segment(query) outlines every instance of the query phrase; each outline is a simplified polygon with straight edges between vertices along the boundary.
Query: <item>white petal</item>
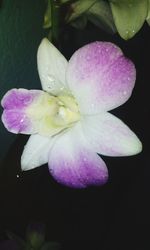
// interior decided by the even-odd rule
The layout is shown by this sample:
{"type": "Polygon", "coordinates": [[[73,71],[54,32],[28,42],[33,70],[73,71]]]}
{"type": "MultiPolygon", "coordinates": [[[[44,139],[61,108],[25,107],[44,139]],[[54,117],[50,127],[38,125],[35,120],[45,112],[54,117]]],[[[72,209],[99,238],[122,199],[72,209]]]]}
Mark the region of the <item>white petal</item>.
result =
{"type": "Polygon", "coordinates": [[[82,124],[83,132],[91,146],[94,151],[101,154],[111,156],[127,156],[136,154],[142,151],[142,145],[141,143],[137,137],[122,121],[113,115],[109,113],[104,113],[104,114],[92,116],[86,116],[82,118],[82,124]]]}
{"type": "Polygon", "coordinates": [[[43,89],[48,92],[53,94],[57,94],[61,92],[66,92],[67,90],[65,75],[66,74],[66,70],[68,63],[64,56],[57,49],[53,44],[48,41],[48,39],[44,38],[41,43],[38,49],[37,58],[37,60],[39,75],[43,89]]]}
{"type": "Polygon", "coordinates": [[[53,138],[51,137],[44,137],[37,134],[35,135],[31,135],[26,145],[25,146],[21,159],[21,167],[23,171],[33,169],[47,163],[48,161],[48,155],[53,143],[54,143],[54,138],[56,139],[56,137],[53,138]]]}

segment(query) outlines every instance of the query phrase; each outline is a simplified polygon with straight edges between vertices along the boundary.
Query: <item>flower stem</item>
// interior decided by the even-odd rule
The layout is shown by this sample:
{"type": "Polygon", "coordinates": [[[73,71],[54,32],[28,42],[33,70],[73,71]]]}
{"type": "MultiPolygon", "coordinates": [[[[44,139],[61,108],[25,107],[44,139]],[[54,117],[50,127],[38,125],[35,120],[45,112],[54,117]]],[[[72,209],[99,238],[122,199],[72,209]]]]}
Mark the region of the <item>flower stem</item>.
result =
{"type": "Polygon", "coordinates": [[[60,5],[61,5],[59,0],[50,0],[51,4],[51,14],[52,18],[51,22],[52,20],[51,38],[53,43],[58,47],[59,47],[60,42],[59,44],[60,28],[60,5]]]}

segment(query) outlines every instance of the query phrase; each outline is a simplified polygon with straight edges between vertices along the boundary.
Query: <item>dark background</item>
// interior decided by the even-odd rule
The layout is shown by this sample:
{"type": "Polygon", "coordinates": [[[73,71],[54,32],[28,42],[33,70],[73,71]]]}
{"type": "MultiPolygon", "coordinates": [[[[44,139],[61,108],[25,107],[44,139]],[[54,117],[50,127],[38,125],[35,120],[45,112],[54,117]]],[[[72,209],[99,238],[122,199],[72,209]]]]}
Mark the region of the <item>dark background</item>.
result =
{"type": "MultiPolygon", "coordinates": [[[[107,184],[101,187],[92,187],[82,190],[69,189],[56,183],[49,174],[48,169],[46,165],[31,171],[20,173],[20,158],[24,145],[29,137],[21,135],[16,139],[8,150],[10,134],[1,127],[1,135],[0,142],[2,150],[5,148],[5,155],[1,164],[0,175],[0,218],[1,240],[5,238],[5,230],[8,229],[23,237],[27,226],[31,222],[38,221],[46,223],[47,239],[62,242],[65,249],[93,249],[108,250],[112,249],[119,250],[150,250],[150,178],[148,142],[150,138],[149,127],[150,103],[149,91],[150,75],[150,29],[146,23],[139,33],[131,40],[125,41],[117,35],[110,35],[89,24],[85,31],[78,31],[73,28],[66,27],[64,31],[62,42],[62,52],[68,59],[76,49],[90,42],[97,40],[102,40],[114,42],[121,47],[127,57],[128,57],[135,63],[137,71],[137,79],[134,91],[130,100],[122,106],[112,112],[125,122],[139,137],[143,144],[143,152],[136,156],[119,158],[107,157],[103,157],[109,169],[109,180],[107,184]]],[[[0,63],[1,91],[2,96],[7,91],[8,87],[5,83],[11,82],[11,88],[15,86],[33,88],[39,88],[40,84],[36,67],[36,52],[41,39],[45,34],[42,28],[42,24],[45,7],[43,1],[35,1],[15,1],[14,11],[8,16],[9,24],[5,14],[5,21],[1,29],[0,46],[0,52],[3,56],[0,63]],[[12,32],[10,36],[10,29],[12,32]],[[11,56],[11,63],[9,59],[11,56]]],[[[0,9],[0,21],[4,18],[3,16],[0,9]]],[[[10,5],[5,5],[8,9],[10,5]]],[[[6,0],[7,4],[11,1],[6,0]]]]}

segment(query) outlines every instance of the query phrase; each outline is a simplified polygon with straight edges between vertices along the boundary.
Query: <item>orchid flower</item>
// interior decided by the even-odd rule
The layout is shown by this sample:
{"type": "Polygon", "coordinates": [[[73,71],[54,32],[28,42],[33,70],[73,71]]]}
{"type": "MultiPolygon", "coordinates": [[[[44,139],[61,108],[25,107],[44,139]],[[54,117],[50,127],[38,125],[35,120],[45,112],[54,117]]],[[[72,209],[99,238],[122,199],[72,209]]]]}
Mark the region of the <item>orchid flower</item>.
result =
{"type": "Polygon", "coordinates": [[[125,58],[120,48],[109,42],[94,42],[84,46],[76,51],[68,62],[60,52],[45,38],[42,41],[38,49],[37,58],[38,70],[43,90],[29,90],[21,88],[9,90],[2,99],[2,105],[4,109],[2,116],[2,120],[8,131],[15,133],[31,134],[31,135],[24,149],[21,159],[21,166],[22,170],[28,170],[33,169],[47,163],[51,174],[58,182],[71,187],[82,188],[92,185],[102,185],[108,180],[108,172],[106,164],[98,154],[109,156],[129,156],[139,153],[142,149],[142,144],[135,134],[119,119],[107,111],[109,111],[125,103],[131,95],[135,83],[136,75],[136,71],[134,65],[129,59],[125,58]]]}

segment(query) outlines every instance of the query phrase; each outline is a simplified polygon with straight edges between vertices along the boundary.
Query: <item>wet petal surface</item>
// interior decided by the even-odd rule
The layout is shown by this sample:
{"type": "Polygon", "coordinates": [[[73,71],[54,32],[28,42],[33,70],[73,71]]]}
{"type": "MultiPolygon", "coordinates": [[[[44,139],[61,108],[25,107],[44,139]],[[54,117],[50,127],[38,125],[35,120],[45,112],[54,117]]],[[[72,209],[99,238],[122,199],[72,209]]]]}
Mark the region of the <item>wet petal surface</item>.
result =
{"type": "Polygon", "coordinates": [[[67,71],[67,81],[69,86],[79,105],[81,113],[86,114],[96,114],[103,111],[107,111],[115,108],[127,101],[131,94],[135,83],[136,73],[135,68],[132,62],[128,59],[124,57],[122,51],[115,45],[111,43],[107,42],[96,42],[89,44],[76,51],[70,59],[67,71]]]}
{"type": "Polygon", "coordinates": [[[36,130],[29,116],[27,115],[26,110],[34,103],[35,103],[42,94],[42,91],[38,90],[31,90],[29,91],[25,89],[12,89],[6,93],[1,102],[2,107],[4,108],[4,111],[2,115],[2,120],[5,126],[10,132],[17,133],[31,134],[36,132],[36,130]]]}
{"type": "Polygon", "coordinates": [[[50,152],[49,159],[49,166],[50,172],[55,179],[59,182],[65,185],[76,188],[83,188],[92,185],[102,185],[107,181],[108,177],[108,171],[106,166],[103,160],[87,146],[87,143],[81,131],[79,124],[59,137],[53,146],[50,152]]]}
{"type": "Polygon", "coordinates": [[[54,135],[58,133],[64,128],[62,124],[57,123],[57,119],[54,118],[59,110],[59,107],[57,97],[51,96],[47,93],[43,91],[37,90],[16,89],[12,89],[6,93],[2,100],[2,105],[4,109],[2,116],[2,120],[5,126],[9,131],[14,133],[33,134],[38,133],[45,136],[50,136],[54,135]]]}
{"type": "Polygon", "coordinates": [[[35,135],[31,135],[26,145],[25,145],[23,153],[21,157],[21,167],[23,171],[33,169],[47,163],[48,161],[48,156],[51,148],[54,142],[54,138],[50,138],[41,136],[37,134],[35,135]]]}
{"type": "Polygon", "coordinates": [[[86,137],[87,140],[90,144],[92,149],[96,152],[104,155],[111,156],[127,156],[137,154],[142,151],[142,145],[140,141],[135,134],[131,131],[127,125],[126,125],[119,119],[113,115],[108,112],[100,115],[88,116],[86,116],[82,118],[82,126],[83,132],[86,137]]]}
{"type": "Polygon", "coordinates": [[[39,75],[41,82],[43,90],[44,90],[55,95],[59,93],[63,93],[67,92],[66,77],[65,79],[66,70],[68,63],[64,56],[61,53],[53,44],[48,41],[48,39],[44,38],[41,43],[38,49],[37,58],[37,60],[39,75]]]}

